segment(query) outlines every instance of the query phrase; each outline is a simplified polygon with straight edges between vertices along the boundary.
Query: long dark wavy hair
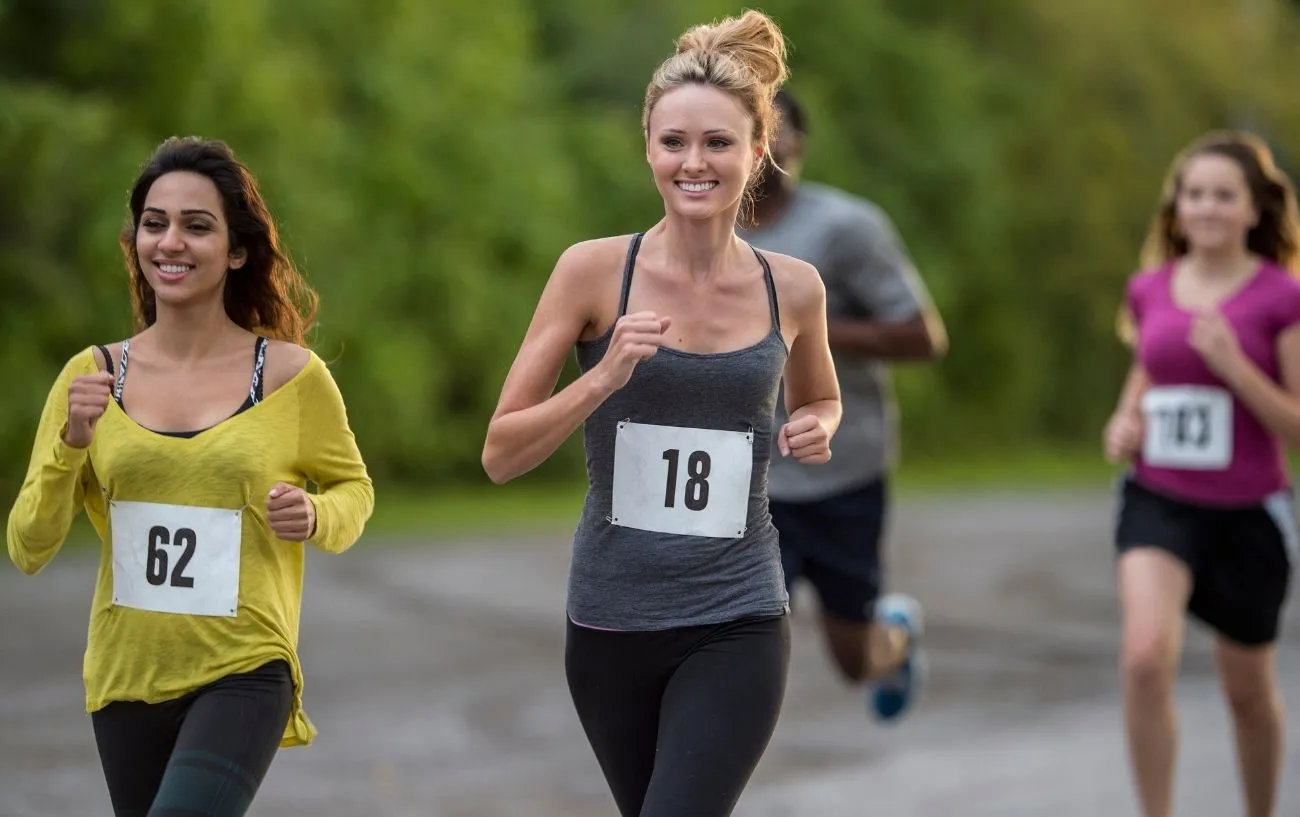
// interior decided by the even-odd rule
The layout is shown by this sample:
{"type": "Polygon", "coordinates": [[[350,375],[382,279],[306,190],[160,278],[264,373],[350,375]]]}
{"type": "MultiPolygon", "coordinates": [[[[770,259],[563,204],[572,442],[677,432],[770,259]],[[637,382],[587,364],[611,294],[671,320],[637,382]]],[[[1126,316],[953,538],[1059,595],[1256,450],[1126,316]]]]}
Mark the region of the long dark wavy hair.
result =
{"type": "Polygon", "coordinates": [[[190,137],[172,137],[163,142],[146,161],[129,195],[130,218],[122,229],[120,244],[131,283],[131,296],[137,332],[156,323],[156,297],[142,270],[136,247],[136,237],[148,191],[160,177],[170,172],[185,171],[201,174],[213,182],[221,198],[231,252],[242,251],[247,255],[242,267],[228,271],[224,288],[224,306],[229,319],[247,330],[303,346],[317,314],[318,297],[281,247],[278,232],[254,177],[223,141],[190,137]]]}

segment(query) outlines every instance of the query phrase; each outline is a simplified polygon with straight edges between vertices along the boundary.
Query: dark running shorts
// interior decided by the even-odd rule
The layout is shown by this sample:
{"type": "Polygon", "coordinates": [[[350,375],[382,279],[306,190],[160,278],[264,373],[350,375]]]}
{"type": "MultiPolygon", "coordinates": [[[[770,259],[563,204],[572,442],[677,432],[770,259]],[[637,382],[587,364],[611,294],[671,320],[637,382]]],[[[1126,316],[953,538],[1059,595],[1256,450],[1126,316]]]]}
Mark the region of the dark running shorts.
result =
{"type": "Polygon", "coordinates": [[[808,502],[769,502],[771,517],[778,532],[787,588],[792,588],[799,578],[807,579],[816,591],[825,611],[838,618],[854,622],[866,623],[872,620],[882,581],[881,544],[885,528],[888,494],[886,480],[880,479],[846,493],[808,502]]]}
{"type": "Polygon", "coordinates": [[[1159,494],[1126,477],[1120,485],[1115,544],[1120,554],[1139,547],[1156,547],[1185,562],[1193,577],[1193,588],[1187,612],[1231,641],[1247,646],[1270,644],[1277,639],[1282,606],[1287,598],[1291,568],[1297,545],[1296,525],[1289,491],[1273,495],[1259,505],[1237,508],[1216,508],[1189,503],[1159,494]]]}

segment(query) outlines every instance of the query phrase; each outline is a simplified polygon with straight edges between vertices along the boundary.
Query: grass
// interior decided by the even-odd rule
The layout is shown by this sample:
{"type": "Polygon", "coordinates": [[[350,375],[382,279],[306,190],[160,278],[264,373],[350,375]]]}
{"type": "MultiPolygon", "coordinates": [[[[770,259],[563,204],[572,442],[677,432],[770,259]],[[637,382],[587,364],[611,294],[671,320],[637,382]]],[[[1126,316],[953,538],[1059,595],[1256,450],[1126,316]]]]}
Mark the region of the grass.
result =
{"type": "MultiPolygon", "coordinates": [[[[581,481],[564,484],[531,483],[526,479],[508,485],[419,490],[378,486],[376,511],[368,527],[369,533],[392,537],[407,535],[423,536],[557,534],[567,535],[576,523],[581,510],[585,486],[581,481]]],[[[1103,490],[1115,476],[1117,470],[1104,461],[1095,449],[1074,451],[1044,451],[1006,456],[906,462],[894,480],[901,496],[978,491],[1103,490]]]]}
{"type": "Polygon", "coordinates": [[[977,457],[904,461],[895,478],[900,494],[968,492],[974,490],[1028,491],[1041,490],[1080,490],[1103,489],[1111,483],[1121,470],[1106,461],[1097,447],[1079,449],[1043,450],[977,457]]]}

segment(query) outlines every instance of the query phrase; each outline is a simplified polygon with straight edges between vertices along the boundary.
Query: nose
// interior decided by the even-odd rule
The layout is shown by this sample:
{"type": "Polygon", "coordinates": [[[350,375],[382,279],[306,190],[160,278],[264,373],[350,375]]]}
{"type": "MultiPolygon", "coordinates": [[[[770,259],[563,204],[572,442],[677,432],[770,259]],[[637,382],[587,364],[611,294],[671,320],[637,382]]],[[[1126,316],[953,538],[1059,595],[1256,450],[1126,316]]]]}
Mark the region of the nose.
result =
{"type": "Polygon", "coordinates": [[[158,246],[160,250],[166,253],[178,253],[184,250],[185,246],[180,225],[172,224],[166,230],[160,239],[158,246]]]}
{"type": "Polygon", "coordinates": [[[706,169],[706,163],[703,150],[699,146],[695,146],[688,149],[683,164],[683,169],[689,172],[701,172],[706,169]]]}

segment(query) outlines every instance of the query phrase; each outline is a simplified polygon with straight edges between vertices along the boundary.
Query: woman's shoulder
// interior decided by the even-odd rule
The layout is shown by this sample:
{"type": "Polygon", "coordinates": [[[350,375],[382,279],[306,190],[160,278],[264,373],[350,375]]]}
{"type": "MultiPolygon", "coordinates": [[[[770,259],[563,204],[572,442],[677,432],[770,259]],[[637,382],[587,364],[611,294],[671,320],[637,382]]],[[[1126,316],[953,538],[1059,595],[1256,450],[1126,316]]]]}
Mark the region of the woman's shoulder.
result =
{"type": "Polygon", "coordinates": [[[324,370],[324,362],[311,350],[293,342],[269,338],[264,350],[263,369],[263,397],[268,396],[301,376],[307,378],[313,374],[312,370],[318,366],[324,370]]]}
{"type": "Polygon", "coordinates": [[[572,244],[564,250],[556,264],[555,276],[562,275],[569,279],[585,280],[595,276],[604,276],[611,268],[622,270],[628,257],[633,241],[638,237],[632,234],[597,237],[583,240],[572,244]]]}
{"type": "Polygon", "coordinates": [[[768,264],[782,307],[798,311],[809,308],[817,308],[825,299],[825,287],[822,277],[814,265],[792,256],[763,249],[761,254],[768,264]]]}

